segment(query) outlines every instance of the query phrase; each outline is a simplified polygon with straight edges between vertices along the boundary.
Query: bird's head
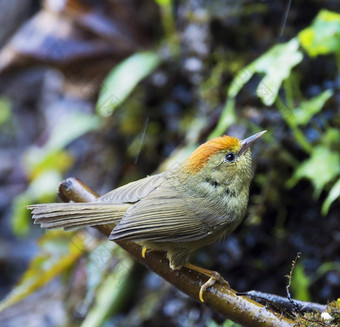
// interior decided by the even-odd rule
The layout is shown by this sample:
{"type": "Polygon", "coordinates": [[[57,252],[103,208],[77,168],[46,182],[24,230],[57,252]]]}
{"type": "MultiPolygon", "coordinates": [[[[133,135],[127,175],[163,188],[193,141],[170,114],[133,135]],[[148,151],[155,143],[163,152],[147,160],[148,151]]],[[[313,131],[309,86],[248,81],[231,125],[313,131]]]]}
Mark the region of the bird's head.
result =
{"type": "Polygon", "coordinates": [[[254,135],[243,140],[230,136],[224,136],[215,138],[208,141],[197,148],[186,161],[183,167],[189,176],[194,176],[197,181],[207,182],[212,184],[228,185],[236,190],[244,187],[249,187],[252,174],[252,163],[250,151],[250,147],[257,139],[263,135],[266,131],[262,131],[254,135]]]}

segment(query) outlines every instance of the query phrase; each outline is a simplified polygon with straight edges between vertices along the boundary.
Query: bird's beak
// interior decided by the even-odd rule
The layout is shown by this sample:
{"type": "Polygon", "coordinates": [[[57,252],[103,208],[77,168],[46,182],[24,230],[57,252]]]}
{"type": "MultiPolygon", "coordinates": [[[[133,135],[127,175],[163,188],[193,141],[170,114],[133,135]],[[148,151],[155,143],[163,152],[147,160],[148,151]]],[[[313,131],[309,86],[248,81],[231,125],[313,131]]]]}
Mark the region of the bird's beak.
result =
{"type": "Polygon", "coordinates": [[[245,152],[246,152],[247,149],[259,138],[267,131],[265,130],[264,130],[249,137],[241,141],[241,144],[242,146],[239,152],[239,156],[240,155],[245,152]]]}

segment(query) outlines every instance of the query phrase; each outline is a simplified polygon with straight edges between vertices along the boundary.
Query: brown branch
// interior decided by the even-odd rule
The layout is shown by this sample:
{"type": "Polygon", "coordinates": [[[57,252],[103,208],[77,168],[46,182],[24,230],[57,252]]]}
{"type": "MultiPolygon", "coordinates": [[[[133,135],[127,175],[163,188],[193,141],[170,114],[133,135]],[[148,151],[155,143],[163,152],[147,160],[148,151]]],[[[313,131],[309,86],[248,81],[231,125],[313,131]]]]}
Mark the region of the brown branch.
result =
{"type": "MultiPolygon", "coordinates": [[[[237,292],[221,284],[217,283],[204,294],[205,303],[210,306],[213,310],[223,314],[229,319],[244,326],[253,327],[276,327],[274,326],[287,327],[294,326],[294,322],[291,320],[271,311],[262,305],[246,297],[237,295],[237,292]]],[[[199,291],[201,286],[207,281],[207,277],[195,271],[183,268],[179,271],[173,271],[169,268],[169,264],[163,253],[159,252],[147,252],[145,260],[142,256],[142,250],[140,246],[132,242],[124,241],[115,242],[136,259],[183,292],[192,298],[198,300],[199,291]]],[[[59,196],[65,202],[90,202],[95,200],[98,196],[95,192],[78,180],[74,178],[68,178],[59,185],[59,196]]],[[[99,231],[107,236],[111,234],[111,228],[106,225],[96,226],[99,231]]]]}

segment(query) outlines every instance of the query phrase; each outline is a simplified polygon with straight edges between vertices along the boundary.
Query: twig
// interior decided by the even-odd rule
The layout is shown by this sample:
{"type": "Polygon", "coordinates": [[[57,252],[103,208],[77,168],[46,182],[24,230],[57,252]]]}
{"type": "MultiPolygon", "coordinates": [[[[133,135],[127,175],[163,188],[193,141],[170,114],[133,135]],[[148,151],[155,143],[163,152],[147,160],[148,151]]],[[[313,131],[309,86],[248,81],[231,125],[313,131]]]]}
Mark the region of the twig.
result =
{"type": "MultiPolygon", "coordinates": [[[[238,296],[237,292],[221,284],[217,283],[207,291],[204,296],[206,304],[210,306],[213,310],[221,313],[231,320],[244,326],[253,327],[273,327],[277,326],[284,327],[290,327],[294,326],[294,322],[290,319],[284,317],[268,309],[262,305],[246,297],[238,296]]],[[[192,298],[198,301],[198,297],[200,288],[206,281],[207,277],[197,272],[184,267],[179,271],[172,271],[169,267],[169,263],[162,252],[152,252],[147,254],[145,260],[142,256],[142,250],[140,246],[132,242],[124,241],[115,242],[124,249],[131,255],[139,261],[180,290],[192,298]]],[[[95,200],[98,196],[97,194],[77,179],[73,178],[69,178],[60,184],[59,189],[59,196],[65,202],[90,202],[95,200]]],[[[112,227],[106,225],[96,226],[99,231],[107,236],[111,233],[112,227]]]]}
{"type": "Polygon", "coordinates": [[[301,253],[299,252],[298,252],[295,258],[292,262],[292,266],[289,275],[286,276],[288,280],[288,283],[286,287],[287,298],[291,304],[294,309],[295,312],[299,312],[299,308],[295,300],[293,300],[290,292],[290,288],[294,270],[297,262],[301,257],[301,253]]]}
{"type": "Polygon", "coordinates": [[[281,309],[284,309],[290,311],[294,311],[297,307],[301,313],[310,312],[324,312],[328,306],[322,304],[295,300],[293,304],[287,297],[277,296],[279,295],[265,293],[253,290],[250,291],[237,293],[240,295],[244,295],[249,297],[265,305],[269,302],[273,303],[281,309]]]}

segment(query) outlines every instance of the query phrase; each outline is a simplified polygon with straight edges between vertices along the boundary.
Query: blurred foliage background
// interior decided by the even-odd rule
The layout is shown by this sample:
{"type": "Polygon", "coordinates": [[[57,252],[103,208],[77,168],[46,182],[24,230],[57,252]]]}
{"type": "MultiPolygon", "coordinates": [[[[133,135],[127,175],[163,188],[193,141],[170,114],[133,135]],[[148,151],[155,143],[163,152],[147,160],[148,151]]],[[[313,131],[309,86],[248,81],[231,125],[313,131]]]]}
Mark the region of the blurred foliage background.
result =
{"type": "Polygon", "coordinates": [[[294,298],[326,303],[340,295],[340,202],[340,2],[331,0],[280,2],[245,0],[234,1],[108,0],[97,1],[87,0],[2,1],[0,5],[0,169],[0,325],[10,327],[24,324],[31,326],[234,326],[234,324],[184,295],[131,259],[125,252],[90,229],[70,232],[41,230],[32,224],[26,204],[57,201],[57,184],[69,175],[77,177],[101,194],[185,159],[196,146],[209,138],[227,133],[242,138],[264,129],[269,130],[254,148],[253,155],[256,168],[247,215],[243,224],[225,241],[199,251],[193,259],[194,263],[219,271],[237,291],[256,290],[285,296],[286,277],[297,252],[303,253],[293,275],[292,290],[294,298]]]}

